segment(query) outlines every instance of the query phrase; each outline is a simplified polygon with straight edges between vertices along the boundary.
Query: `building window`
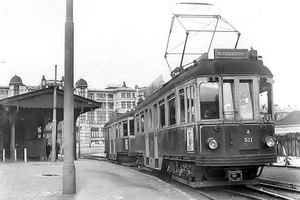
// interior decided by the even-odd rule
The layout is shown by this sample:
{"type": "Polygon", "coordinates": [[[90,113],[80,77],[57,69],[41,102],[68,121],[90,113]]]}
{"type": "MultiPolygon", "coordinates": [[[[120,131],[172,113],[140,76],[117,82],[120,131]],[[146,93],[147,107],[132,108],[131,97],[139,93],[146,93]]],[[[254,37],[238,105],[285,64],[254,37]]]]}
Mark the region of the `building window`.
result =
{"type": "Polygon", "coordinates": [[[106,121],[106,112],[104,111],[98,111],[97,109],[96,114],[97,112],[97,118],[95,118],[95,122],[96,120],[98,124],[104,124],[106,121]]]}
{"type": "Polygon", "coordinates": [[[131,93],[127,93],[127,98],[131,98],[131,93]]]}
{"type": "Polygon", "coordinates": [[[95,112],[92,111],[88,112],[88,116],[86,117],[88,117],[87,121],[92,122],[93,122],[95,118],[94,117],[94,113],[95,112]]]}
{"type": "Polygon", "coordinates": [[[99,128],[93,128],[92,126],[91,131],[91,138],[96,138],[100,137],[99,128]]]}
{"type": "Polygon", "coordinates": [[[87,98],[90,99],[94,100],[94,94],[92,93],[88,93],[88,94],[87,98]]]}
{"type": "Polygon", "coordinates": [[[108,109],[113,109],[114,103],[112,102],[108,102],[108,109]]]}
{"type": "Polygon", "coordinates": [[[129,100],[127,103],[127,109],[131,109],[131,102],[129,100]]]}
{"type": "Polygon", "coordinates": [[[121,101],[121,107],[122,109],[126,109],[126,102],[125,101],[121,101]]]}
{"type": "Polygon", "coordinates": [[[121,98],[125,98],[125,93],[121,93],[121,98]]]}
{"type": "Polygon", "coordinates": [[[16,85],[14,87],[14,95],[19,95],[19,87],[20,86],[16,85]]]}
{"type": "Polygon", "coordinates": [[[105,99],[105,94],[101,93],[97,93],[97,99],[101,99],[101,100],[105,99]]]}
{"type": "Polygon", "coordinates": [[[108,94],[108,99],[112,100],[113,98],[113,94],[108,94]]]}
{"type": "Polygon", "coordinates": [[[84,113],[80,115],[80,122],[84,122],[85,120],[85,114],[84,113]]]}
{"type": "Polygon", "coordinates": [[[85,97],[85,89],[84,88],[80,88],[79,91],[79,96],[85,97]]]}
{"type": "Polygon", "coordinates": [[[135,98],[135,93],[132,93],[132,98],[135,98]]]}

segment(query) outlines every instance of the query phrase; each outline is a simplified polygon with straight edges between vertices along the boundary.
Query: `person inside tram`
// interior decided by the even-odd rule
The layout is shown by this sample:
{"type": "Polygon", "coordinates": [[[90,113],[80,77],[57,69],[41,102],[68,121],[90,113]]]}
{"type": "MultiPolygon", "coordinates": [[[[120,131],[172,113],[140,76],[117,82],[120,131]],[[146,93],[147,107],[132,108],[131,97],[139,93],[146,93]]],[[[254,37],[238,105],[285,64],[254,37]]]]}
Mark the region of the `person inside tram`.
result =
{"type": "Polygon", "coordinates": [[[215,106],[212,104],[210,104],[208,108],[204,113],[204,118],[207,119],[217,119],[218,117],[218,112],[216,110],[216,106],[215,106]]]}

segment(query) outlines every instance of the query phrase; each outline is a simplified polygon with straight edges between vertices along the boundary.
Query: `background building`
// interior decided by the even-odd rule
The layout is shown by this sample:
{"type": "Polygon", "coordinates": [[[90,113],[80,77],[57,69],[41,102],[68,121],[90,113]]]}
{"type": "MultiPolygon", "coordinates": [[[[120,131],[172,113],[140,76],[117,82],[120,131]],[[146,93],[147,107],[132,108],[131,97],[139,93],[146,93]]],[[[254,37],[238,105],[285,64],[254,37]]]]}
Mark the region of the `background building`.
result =
{"type": "MultiPolygon", "coordinates": [[[[144,93],[145,87],[141,88],[137,86],[133,88],[128,87],[124,81],[123,84],[112,84],[108,85],[103,89],[89,89],[87,81],[81,78],[76,83],[74,89],[74,94],[102,103],[102,107],[98,109],[80,115],[77,120],[75,130],[77,134],[77,149],[81,154],[98,153],[104,152],[104,124],[115,116],[135,108],[138,103],[144,100],[144,93]]],[[[0,86],[0,99],[1,99],[45,88],[56,86],[63,90],[64,84],[64,77],[59,80],[47,80],[45,76],[43,76],[38,86],[28,86],[24,84],[19,76],[15,75],[11,79],[8,86],[0,86]]],[[[50,124],[45,127],[45,132],[52,133],[52,124],[50,124]]],[[[58,126],[58,133],[62,133],[63,126],[60,122],[58,126]]]]}
{"type": "Polygon", "coordinates": [[[110,84],[104,89],[89,89],[86,81],[81,78],[76,82],[75,87],[75,94],[85,97],[93,100],[102,103],[102,107],[93,111],[83,114],[78,118],[76,124],[76,128],[78,140],[78,146],[80,146],[81,154],[93,153],[104,152],[104,124],[108,121],[115,116],[128,111],[135,108],[137,104],[138,100],[144,98],[140,93],[139,95],[139,89],[127,87],[125,82],[120,85],[110,84]]]}

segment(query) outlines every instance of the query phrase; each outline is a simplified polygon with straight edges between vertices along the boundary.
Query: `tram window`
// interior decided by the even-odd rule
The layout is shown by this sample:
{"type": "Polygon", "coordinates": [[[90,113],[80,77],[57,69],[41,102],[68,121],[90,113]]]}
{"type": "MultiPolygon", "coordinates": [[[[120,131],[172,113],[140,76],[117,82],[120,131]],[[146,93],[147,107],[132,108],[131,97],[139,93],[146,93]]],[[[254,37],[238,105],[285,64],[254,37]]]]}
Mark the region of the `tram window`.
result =
{"type": "Polygon", "coordinates": [[[204,119],[219,119],[219,84],[217,83],[213,83],[210,82],[206,83],[202,83],[200,86],[200,100],[201,118],[204,119]]]}
{"type": "Polygon", "coordinates": [[[164,127],[166,125],[165,122],[165,105],[164,100],[163,100],[159,102],[159,115],[160,123],[160,127],[164,127]]]}
{"type": "Polygon", "coordinates": [[[186,122],[185,121],[185,105],[184,100],[185,98],[184,91],[185,90],[181,89],[180,88],[179,93],[180,109],[180,123],[186,122]]]}
{"type": "Polygon", "coordinates": [[[239,114],[242,120],[243,119],[253,119],[253,106],[252,102],[253,90],[252,91],[253,85],[251,80],[240,80],[239,87],[239,95],[238,100],[239,98],[239,114]]]}
{"type": "Polygon", "coordinates": [[[194,120],[194,101],[193,103],[194,99],[194,86],[191,86],[186,88],[186,94],[187,110],[187,122],[193,122],[194,120]]]}
{"type": "Polygon", "coordinates": [[[136,115],[136,128],[137,132],[136,132],[138,135],[139,131],[139,115],[136,115]]]}
{"type": "Polygon", "coordinates": [[[123,136],[121,123],[118,123],[117,128],[118,126],[119,133],[119,137],[122,137],[123,136]]]}
{"type": "Polygon", "coordinates": [[[152,113],[152,109],[149,109],[149,128],[152,129],[153,127],[152,113]]]}
{"type": "Polygon", "coordinates": [[[234,81],[232,80],[224,80],[223,83],[223,100],[224,118],[227,119],[235,119],[235,113],[234,98],[233,93],[234,95],[234,81]]]}
{"type": "Polygon", "coordinates": [[[118,129],[117,125],[114,126],[116,138],[120,137],[119,136],[118,129]]]}
{"type": "Polygon", "coordinates": [[[127,121],[123,121],[123,134],[124,136],[128,136],[128,128],[127,123],[128,125],[127,121]]]}
{"type": "Polygon", "coordinates": [[[158,127],[158,111],[157,104],[154,104],[153,107],[153,127],[156,128],[158,127]]]}
{"type": "Polygon", "coordinates": [[[176,115],[175,111],[176,113],[175,102],[175,94],[172,94],[167,97],[168,101],[168,105],[169,117],[169,125],[173,125],[176,124],[176,115]]]}
{"type": "Polygon", "coordinates": [[[272,106],[271,105],[271,83],[261,82],[259,87],[259,103],[260,113],[260,117],[264,117],[265,114],[269,114],[273,113],[271,111],[272,106]]]}
{"type": "Polygon", "coordinates": [[[134,135],[134,121],[135,120],[131,119],[129,121],[129,127],[130,135],[134,135]]]}
{"type": "Polygon", "coordinates": [[[144,112],[140,113],[141,123],[141,132],[144,132],[144,113],[142,113],[144,112]]]}

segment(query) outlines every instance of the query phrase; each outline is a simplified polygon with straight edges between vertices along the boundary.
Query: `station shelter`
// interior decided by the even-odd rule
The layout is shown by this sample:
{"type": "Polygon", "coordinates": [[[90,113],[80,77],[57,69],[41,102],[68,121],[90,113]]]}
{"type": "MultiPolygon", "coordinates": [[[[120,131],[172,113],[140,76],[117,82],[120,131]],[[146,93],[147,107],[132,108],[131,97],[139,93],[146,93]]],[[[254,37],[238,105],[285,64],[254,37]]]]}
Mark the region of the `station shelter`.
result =
{"type": "MultiPolygon", "coordinates": [[[[28,158],[40,158],[46,156],[46,140],[53,138],[46,134],[46,126],[53,121],[53,117],[54,87],[47,88],[27,93],[6,98],[0,100],[0,151],[1,149],[0,157],[2,157],[4,152],[6,158],[10,158],[12,162],[15,156],[18,158],[23,158],[24,154],[24,148],[26,148],[28,158]]],[[[101,107],[101,103],[74,94],[74,152],[76,152],[76,130],[75,132],[76,121],[80,114],[94,110],[101,107]]],[[[56,88],[56,121],[57,125],[63,121],[64,95],[64,91],[56,88]]],[[[63,148],[63,133],[57,140],[63,148]]],[[[76,160],[76,153],[73,154],[76,160]]]]}

